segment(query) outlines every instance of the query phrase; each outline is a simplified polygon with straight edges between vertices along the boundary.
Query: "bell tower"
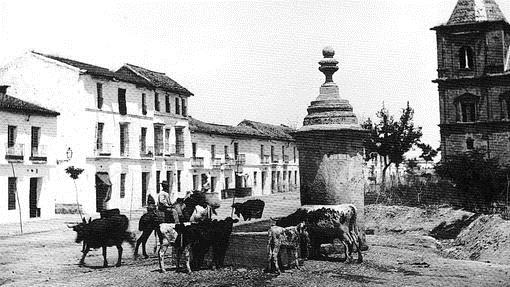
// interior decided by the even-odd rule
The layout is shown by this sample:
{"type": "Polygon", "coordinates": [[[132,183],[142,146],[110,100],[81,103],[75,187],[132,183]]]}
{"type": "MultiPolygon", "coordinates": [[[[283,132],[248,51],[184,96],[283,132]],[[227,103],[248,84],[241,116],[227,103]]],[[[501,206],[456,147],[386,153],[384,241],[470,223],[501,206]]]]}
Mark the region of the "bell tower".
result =
{"type": "Polygon", "coordinates": [[[436,31],[437,47],[438,78],[432,82],[438,83],[440,110],[440,125],[442,157],[446,158],[450,155],[476,149],[486,150],[489,156],[498,154],[510,160],[509,139],[510,133],[510,109],[510,71],[509,47],[510,43],[510,26],[495,0],[458,0],[456,5],[448,21],[444,24],[431,28],[436,31]]]}

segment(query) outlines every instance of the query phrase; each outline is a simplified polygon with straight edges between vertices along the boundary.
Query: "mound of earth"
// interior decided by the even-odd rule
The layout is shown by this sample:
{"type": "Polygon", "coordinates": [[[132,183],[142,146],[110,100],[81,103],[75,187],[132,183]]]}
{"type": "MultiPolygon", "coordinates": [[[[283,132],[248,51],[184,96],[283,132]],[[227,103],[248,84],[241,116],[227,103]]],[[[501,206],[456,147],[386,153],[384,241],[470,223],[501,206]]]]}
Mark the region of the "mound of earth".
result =
{"type": "Polygon", "coordinates": [[[442,250],[446,255],[458,259],[468,259],[494,263],[501,264],[510,264],[510,221],[503,220],[500,215],[483,215],[479,217],[460,233],[454,241],[449,244],[449,247],[442,250]]]}
{"type": "MultiPolygon", "coordinates": [[[[433,229],[438,233],[444,231],[448,233],[452,231],[452,225],[456,222],[463,222],[471,219],[474,215],[473,213],[461,210],[456,210],[449,207],[432,207],[425,209],[415,207],[399,206],[371,205],[365,206],[365,229],[372,230],[379,232],[396,232],[400,233],[411,232],[419,232],[428,235],[433,229]],[[444,227],[438,229],[438,226],[444,227]]],[[[453,231],[458,233],[461,230],[453,228],[453,231]]]]}

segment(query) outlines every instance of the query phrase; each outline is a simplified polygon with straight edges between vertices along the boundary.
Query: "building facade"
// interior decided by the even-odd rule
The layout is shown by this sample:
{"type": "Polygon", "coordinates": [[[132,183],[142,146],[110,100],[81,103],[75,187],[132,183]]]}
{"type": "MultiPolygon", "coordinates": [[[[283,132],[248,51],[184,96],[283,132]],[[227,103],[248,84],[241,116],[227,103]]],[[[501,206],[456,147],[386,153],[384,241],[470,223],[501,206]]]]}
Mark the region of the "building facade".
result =
{"type": "Polygon", "coordinates": [[[55,192],[51,185],[52,171],[55,167],[55,150],[53,145],[57,136],[57,119],[58,113],[16,98],[7,94],[7,86],[0,86],[0,188],[3,198],[0,202],[0,223],[15,222],[19,220],[29,220],[39,218],[51,218],[55,213],[55,192]]]}
{"type": "Polygon", "coordinates": [[[434,82],[438,84],[439,95],[441,146],[442,157],[447,158],[452,155],[475,149],[480,149],[486,152],[489,157],[497,157],[503,162],[510,162],[510,55],[509,51],[510,41],[510,25],[506,20],[495,0],[478,1],[474,0],[459,0],[450,18],[447,23],[433,28],[436,32],[437,42],[438,77],[434,82]]]}
{"type": "Polygon", "coordinates": [[[294,139],[290,134],[295,131],[288,127],[265,124],[246,120],[235,126],[222,125],[207,123],[191,118],[190,124],[192,151],[192,167],[191,172],[193,185],[193,189],[200,189],[206,184],[211,191],[220,193],[223,199],[233,195],[231,191],[235,188],[247,191],[245,195],[265,195],[280,192],[293,191],[298,189],[299,183],[299,157],[294,139]]]}
{"type": "Polygon", "coordinates": [[[93,213],[105,208],[138,209],[146,204],[147,195],[159,192],[161,181],[166,180],[172,183],[173,197],[182,196],[191,188],[191,179],[189,175],[191,147],[187,114],[187,102],[192,93],[164,74],[127,64],[116,71],[60,57],[30,52],[0,69],[0,82],[11,85],[13,94],[21,98],[60,112],[57,137],[53,147],[56,152],[56,165],[51,187],[58,192],[56,203],[76,203],[73,180],[64,172],[68,166],[83,168],[85,172],[76,180],[79,201],[86,213],[93,213]]]}

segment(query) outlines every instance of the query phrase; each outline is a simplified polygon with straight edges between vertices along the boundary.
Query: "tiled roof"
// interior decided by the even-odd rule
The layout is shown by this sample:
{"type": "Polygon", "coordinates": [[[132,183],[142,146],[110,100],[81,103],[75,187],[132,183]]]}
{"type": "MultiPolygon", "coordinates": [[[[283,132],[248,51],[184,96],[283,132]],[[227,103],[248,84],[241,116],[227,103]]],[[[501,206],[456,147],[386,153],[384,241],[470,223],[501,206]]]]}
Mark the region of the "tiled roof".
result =
{"type": "Polygon", "coordinates": [[[105,77],[109,78],[113,78],[115,74],[111,71],[109,69],[93,65],[77,61],[65,58],[52,55],[44,54],[38,52],[32,51],[32,53],[46,57],[66,64],[80,69],[86,71],[84,72],[93,75],[105,77]]]}
{"type": "Polygon", "coordinates": [[[458,1],[449,20],[446,25],[450,25],[467,24],[480,22],[493,21],[507,21],[495,0],[458,0],[458,1]]]}
{"type": "Polygon", "coordinates": [[[295,131],[293,129],[286,127],[266,124],[245,120],[236,126],[224,125],[203,122],[191,117],[189,119],[189,127],[191,132],[194,132],[219,135],[235,137],[247,137],[293,141],[293,139],[289,132],[295,131]]]}
{"type": "Polygon", "coordinates": [[[141,77],[150,82],[155,87],[171,91],[180,94],[189,96],[193,95],[191,92],[166,75],[164,73],[153,71],[137,66],[130,64],[125,64],[124,67],[127,67],[132,70],[141,77]]]}
{"type": "Polygon", "coordinates": [[[238,124],[238,127],[248,127],[254,129],[263,134],[269,137],[282,139],[293,140],[292,133],[296,131],[292,128],[282,125],[275,125],[263,123],[248,120],[244,120],[238,124]]]}
{"type": "Polygon", "coordinates": [[[47,116],[56,116],[60,115],[60,113],[53,111],[31,103],[22,100],[8,95],[0,95],[0,110],[5,111],[16,113],[31,114],[35,114],[47,116]]]}

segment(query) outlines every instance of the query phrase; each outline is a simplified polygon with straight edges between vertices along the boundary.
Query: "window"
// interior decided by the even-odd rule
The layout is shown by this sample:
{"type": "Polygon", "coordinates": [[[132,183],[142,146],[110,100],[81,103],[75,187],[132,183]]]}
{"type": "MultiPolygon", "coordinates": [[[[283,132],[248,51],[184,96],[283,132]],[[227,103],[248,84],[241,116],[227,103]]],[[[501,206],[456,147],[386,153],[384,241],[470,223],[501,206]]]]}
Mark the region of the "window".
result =
{"type": "Polygon", "coordinates": [[[196,157],[197,147],[197,143],[192,143],[192,157],[194,158],[196,157]]]}
{"type": "Polygon", "coordinates": [[[211,145],[211,158],[214,159],[216,158],[215,149],[215,145],[211,145]]]}
{"type": "Polygon", "coordinates": [[[9,125],[8,128],[8,148],[13,148],[16,142],[17,130],[17,128],[18,127],[9,125]]]}
{"type": "Polygon", "coordinates": [[[173,187],[173,172],[171,170],[167,170],[166,175],[166,179],[168,183],[169,187],[169,191],[172,191],[173,187]]]}
{"type": "Polygon", "coordinates": [[[180,192],[181,192],[181,170],[178,170],[177,173],[177,191],[180,192]]]}
{"type": "Polygon", "coordinates": [[[253,174],[253,186],[256,187],[257,185],[257,171],[254,171],[253,174]]]}
{"type": "Polygon", "coordinates": [[[103,88],[102,83],[96,83],[97,99],[97,108],[100,109],[102,108],[103,102],[103,88]]]}
{"type": "Polygon", "coordinates": [[[165,154],[168,154],[169,156],[171,148],[169,147],[171,146],[170,139],[171,129],[165,129],[165,137],[166,145],[165,154]]]}
{"type": "Polygon", "coordinates": [[[176,97],[178,98],[175,98],[175,112],[178,116],[180,113],[180,100],[181,102],[180,98],[176,97]]]}
{"type": "Polygon", "coordinates": [[[236,141],[234,144],[234,159],[237,160],[238,160],[239,154],[239,145],[236,141]]]}
{"type": "Polygon", "coordinates": [[[198,183],[199,179],[198,175],[194,175],[192,176],[193,186],[193,190],[198,190],[198,183]]]}
{"type": "Polygon", "coordinates": [[[467,138],[466,141],[466,146],[468,150],[473,150],[474,148],[474,140],[471,138],[467,138]]]}
{"type": "Polygon", "coordinates": [[[165,95],[165,110],[168,114],[169,113],[171,112],[170,107],[170,97],[169,95],[165,95]]]}
{"type": "Polygon", "coordinates": [[[120,123],[120,155],[123,156],[128,156],[129,146],[129,138],[128,127],[128,123],[120,123]]]}
{"type": "Polygon", "coordinates": [[[120,198],[124,198],[125,196],[125,187],[126,175],[125,173],[121,173],[120,176],[120,198]]]}
{"type": "Polygon", "coordinates": [[[210,185],[211,192],[215,192],[215,188],[217,183],[217,178],[215,177],[211,177],[211,187],[210,185]]]}
{"type": "Polygon", "coordinates": [[[125,115],[127,114],[126,101],[126,90],[124,89],[119,88],[118,91],[118,98],[119,112],[121,115],[125,115]]]}
{"type": "Polygon", "coordinates": [[[40,138],[40,127],[31,127],[31,156],[33,157],[37,157],[42,156],[41,151],[39,146],[40,138]]]}
{"type": "Polygon", "coordinates": [[[477,120],[478,98],[477,96],[470,94],[464,94],[455,99],[455,105],[457,113],[457,121],[464,122],[474,122],[477,120]]]}
{"type": "Polygon", "coordinates": [[[142,93],[142,114],[145,115],[147,114],[146,96],[146,94],[144,93],[142,93]]]}
{"type": "Polygon", "coordinates": [[[184,153],[184,142],[183,129],[181,128],[176,128],[175,132],[176,138],[176,154],[181,155],[185,154],[184,153]]]}
{"type": "Polygon", "coordinates": [[[264,191],[266,181],[267,173],[268,172],[262,171],[261,178],[261,190],[264,191]]]}
{"type": "Polygon", "coordinates": [[[142,127],[141,129],[140,138],[140,151],[142,154],[146,154],[147,150],[146,141],[147,133],[147,129],[146,127],[142,127]]]}
{"type": "Polygon", "coordinates": [[[184,98],[182,98],[182,110],[181,112],[182,116],[187,116],[187,110],[186,99],[184,98]]]}
{"type": "Polygon", "coordinates": [[[459,50],[459,60],[460,68],[463,69],[473,69],[474,67],[473,51],[471,47],[465,46],[459,50]]]}
{"type": "Polygon", "coordinates": [[[17,182],[17,178],[15,177],[9,177],[8,180],[8,210],[15,210],[16,208],[16,200],[17,182]]]}
{"type": "Polygon", "coordinates": [[[229,159],[228,149],[228,145],[225,145],[224,148],[224,157],[225,159],[229,159]]]}
{"type": "Polygon", "coordinates": [[[271,160],[271,163],[275,162],[274,161],[274,146],[271,146],[270,156],[271,160]]]}
{"type": "Polygon", "coordinates": [[[276,183],[276,173],[277,172],[273,171],[271,173],[271,189],[273,193],[275,191],[276,183]]]}
{"type": "Polygon", "coordinates": [[[96,150],[101,152],[103,149],[103,137],[104,123],[100,122],[97,123],[96,138],[96,150]]]}
{"type": "Polygon", "coordinates": [[[285,157],[285,146],[282,146],[282,157],[285,157]]]}
{"type": "Polygon", "coordinates": [[[160,107],[159,96],[157,92],[155,92],[155,105],[154,107],[156,111],[160,111],[160,107]]]}
{"type": "Polygon", "coordinates": [[[260,155],[261,163],[265,162],[264,161],[264,145],[261,145],[260,148],[260,155]]]}
{"type": "Polygon", "coordinates": [[[159,171],[156,171],[156,193],[160,193],[160,181],[161,171],[157,170],[159,171]]]}
{"type": "Polygon", "coordinates": [[[296,184],[299,182],[297,180],[297,176],[298,172],[296,171],[294,171],[294,184],[298,185],[296,184]]]}
{"type": "Polygon", "coordinates": [[[293,161],[296,162],[296,147],[293,147],[293,161]]]}
{"type": "Polygon", "coordinates": [[[155,155],[158,156],[162,156],[163,154],[163,130],[162,126],[158,125],[155,125],[154,128],[154,145],[155,155]]]}

